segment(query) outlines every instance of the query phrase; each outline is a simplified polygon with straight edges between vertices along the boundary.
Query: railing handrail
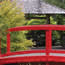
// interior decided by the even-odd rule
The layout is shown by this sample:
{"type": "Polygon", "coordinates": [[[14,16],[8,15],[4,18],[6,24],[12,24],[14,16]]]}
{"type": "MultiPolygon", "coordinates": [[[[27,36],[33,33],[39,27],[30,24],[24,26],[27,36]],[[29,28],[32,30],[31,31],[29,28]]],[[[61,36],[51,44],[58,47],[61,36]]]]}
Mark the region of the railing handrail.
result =
{"type": "Polygon", "coordinates": [[[15,31],[28,30],[65,30],[65,25],[29,25],[27,26],[23,26],[19,27],[9,28],[8,31],[13,32],[11,31],[15,31]]]}
{"type": "MultiPolygon", "coordinates": [[[[46,51],[52,50],[52,30],[60,30],[64,31],[65,29],[65,25],[28,25],[26,26],[17,27],[9,28],[8,31],[9,31],[7,35],[7,53],[10,53],[10,32],[19,31],[32,30],[45,30],[46,34],[46,44],[45,42],[46,46],[46,51]]],[[[47,56],[49,53],[50,52],[47,52],[47,56]]]]}

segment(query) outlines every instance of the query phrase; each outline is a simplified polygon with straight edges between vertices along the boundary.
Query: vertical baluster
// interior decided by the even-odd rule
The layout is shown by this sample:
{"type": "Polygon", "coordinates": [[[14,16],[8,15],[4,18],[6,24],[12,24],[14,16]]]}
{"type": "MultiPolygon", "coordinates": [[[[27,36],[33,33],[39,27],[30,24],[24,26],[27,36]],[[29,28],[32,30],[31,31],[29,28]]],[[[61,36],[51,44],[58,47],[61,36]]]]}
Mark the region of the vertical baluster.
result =
{"type": "Polygon", "coordinates": [[[49,55],[49,53],[52,47],[52,32],[53,31],[50,30],[46,31],[46,51],[47,61],[46,65],[49,65],[48,61],[49,55]]]}
{"type": "Polygon", "coordinates": [[[8,32],[7,37],[7,53],[10,53],[10,32],[8,32]]]}

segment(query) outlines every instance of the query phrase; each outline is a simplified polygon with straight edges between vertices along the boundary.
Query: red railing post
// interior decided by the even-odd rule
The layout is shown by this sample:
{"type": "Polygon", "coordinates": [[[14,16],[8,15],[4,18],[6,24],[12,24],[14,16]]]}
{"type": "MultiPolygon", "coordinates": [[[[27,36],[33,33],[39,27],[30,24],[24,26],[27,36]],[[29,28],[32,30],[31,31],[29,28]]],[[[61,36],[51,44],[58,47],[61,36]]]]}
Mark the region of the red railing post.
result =
{"type": "Polygon", "coordinates": [[[47,61],[46,65],[49,65],[48,61],[49,53],[52,47],[52,32],[53,31],[49,30],[47,31],[46,32],[46,51],[47,61]]]}
{"type": "Polygon", "coordinates": [[[7,53],[10,53],[10,32],[8,32],[7,37],[7,53]]]}
{"type": "Polygon", "coordinates": [[[52,46],[52,31],[50,30],[51,31],[46,31],[46,50],[51,50],[52,46]]]}
{"type": "Polygon", "coordinates": [[[0,38],[0,59],[1,57],[1,36],[0,38]]]}

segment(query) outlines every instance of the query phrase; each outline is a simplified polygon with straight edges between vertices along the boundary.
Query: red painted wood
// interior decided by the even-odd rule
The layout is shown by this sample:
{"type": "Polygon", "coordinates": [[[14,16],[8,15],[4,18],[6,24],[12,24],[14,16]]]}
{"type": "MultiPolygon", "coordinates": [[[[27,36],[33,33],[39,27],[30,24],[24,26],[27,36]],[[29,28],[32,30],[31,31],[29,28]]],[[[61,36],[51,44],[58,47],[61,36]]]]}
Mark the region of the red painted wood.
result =
{"type": "Polygon", "coordinates": [[[51,50],[52,46],[52,31],[46,31],[46,50],[51,50]]]}
{"type": "Polygon", "coordinates": [[[65,64],[65,55],[64,57],[62,56],[51,56],[48,54],[52,53],[56,53],[65,54],[65,51],[63,50],[53,50],[51,49],[52,45],[52,30],[65,30],[65,25],[31,25],[29,26],[25,26],[12,28],[8,29],[8,31],[13,32],[13,31],[17,31],[30,30],[46,30],[46,50],[32,50],[26,51],[14,52],[10,52],[10,33],[7,34],[7,53],[2,55],[2,58],[4,59],[0,59],[1,63],[0,61],[0,65],[3,63],[4,64],[8,63],[12,63],[25,62],[46,62],[47,65],[49,65],[49,62],[64,62],[65,64]],[[21,54],[29,54],[30,53],[46,53],[46,56],[34,56],[20,57],[15,57],[9,58],[11,57],[7,58],[3,58],[6,56],[16,55],[21,54]],[[22,59],[23,59],[23,60],[22,61],[22,59]]]}
{"type": "Polygon", "coordinates": [[[8,29],[8,31],[13,32],[11,31],[15,31],[28,30],[65,30],[65,25],[31,25],[29,26],[24,26],[12,28],[8,29]]]}
{"type": "Polygon", "coordinates": [[[10,53],[10,32],[8,32],[7,37],[7,53],[10,53]]]}
{"type": "Polygon", "coordinates": [[[48,49],[51,50],[52,48],[52,31],[51,30],[48,32],[49,36],[48,34],[49,41],[48,39],[49,44],[48,45],[48,49]]]}
{"type": "Polygon", "coordinates": [[[48,64],[48,60],[49,52],[49,36],[48,38],[49,34],[49,31],[46,31],[46,51],[47,61],[46,65],[48,64]]]}
{"type": "MultiPolygon", "coordinates": [[[[47,56],[34,56],[30,57],[20,57],[16,58],[18,57],[14,58],[12,58],[2,59],[4,60],[0,62],[4,64],[9,63],[18,63],[22,62],[20,63],[27,62],[47,62],[47,56]],[[22,59],[23,59],[23,60],[22,61],[22,59]]],[[[64,62],[65,64],[65,57],[62,57],[58,56],[60,57],[54,56],[49,56],[48,61],[49,62],[64,62]]]]}
{"type": "Polygon", "coordinates": [[[52,39],[52,31],[50,30],[48,31],[46,31],[46,52],[47,60],[46,65],[49,65],[48,61],[49,55],[49,51],[51,50],[52,42],[51,43],[52,39]]]}
{"type": "Polygon", "coordinates": [[[65,54],[65,50],[51,50],[48,52],[53,53],[60,53],[65,54]]]}
{"type": "Polygon", "coordinates": [[[1,55],[1,37],[0,39],[0,57],[1,55]]]}
{"type": "Polygon", "coordinates": [[[30,51],[25,51],[13,52],[8,53],[4,54],[2,54],[2,57],[7,56],[15,55],[24,54],[35,53],[46,53],[46,50],[28,50],[30,51]]]}
{"type": "Polygon", "coordinates": [[[48,61],[51,62],[64,62],[65,64],[65,57],[55,56],[49,56],[48,61]]]}
{"type": "MultiPolygon", "coordinates": [[[[27,62],[47,62],[47,56],[33,56],[31,57],[20,57],[16,58],[18,57],[14,58],[11,58],[3,59],[3,61],[1,61],[1,63],[5,63],[3,64],[10,63],[18,63],[22,62],[20,63],[27,62]],[[22,61],[22,59],[23,59],[23,60],[22,61]]],[[[64,62],[65,64],[65,57],[62,57],[58,56],[60,57],[54,56],[49,56],[48,61],[49,62],[64,62]]]]}
{"type": "Polygon", "coordinates": [[[27,57],[21,57],[9,58],[5,59],[7,58],[3,59],[4,60],[0,62],[4,64],[11,63],[17,63],[30,62],[39,62],[43,61],[46,62],[46,56],[34,56],[30,57],[31,56],[27,57]],[[42,61],[42,59],[43,59],[43,60],[42,61]]]}

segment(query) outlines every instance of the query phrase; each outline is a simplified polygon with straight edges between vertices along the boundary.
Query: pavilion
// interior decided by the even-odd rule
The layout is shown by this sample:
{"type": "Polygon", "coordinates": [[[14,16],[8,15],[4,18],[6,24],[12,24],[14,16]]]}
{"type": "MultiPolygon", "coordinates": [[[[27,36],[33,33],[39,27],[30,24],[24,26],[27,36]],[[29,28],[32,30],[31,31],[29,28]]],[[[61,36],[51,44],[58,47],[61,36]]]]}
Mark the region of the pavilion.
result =
{"type": "Polygon", "coordinates": [[[21,4],[22,2],[23,6],[23,12],[26,14],[64,14],[65,12],[65,10],[61,8],[57,7],[53,5],[47,4],[49,3],[44,2],[44,0],[17,0],[17,6],[20,5],[19,7],[21,7],[20,3],[21,4]]]}

